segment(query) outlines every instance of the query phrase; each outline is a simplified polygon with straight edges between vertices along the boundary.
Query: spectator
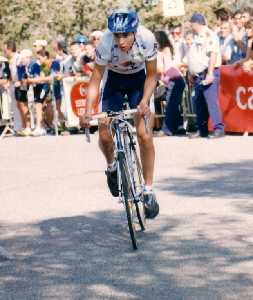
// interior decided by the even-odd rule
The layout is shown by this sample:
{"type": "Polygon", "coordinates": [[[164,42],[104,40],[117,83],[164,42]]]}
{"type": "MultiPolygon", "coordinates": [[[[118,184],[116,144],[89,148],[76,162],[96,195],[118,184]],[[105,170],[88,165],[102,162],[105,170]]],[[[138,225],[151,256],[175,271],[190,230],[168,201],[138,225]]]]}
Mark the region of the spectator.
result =
{"type": "Polygon", "coordinates": [[[20,53],[20,59],[19,63],[17,67],[17,79],[18,79],[15,83],[15,97],[17,102],[17,106],[19,110],[21,118],[22,128],[22,129],[18,134],[22,136],[26,136],[31,135],[31,129],[29,117],[28,100],[28,89],[29,87],[27,81],[28,77],[28,73],[35,73],[35,68],[31,66],[32,51],[29,49],[23,49],[20,53]]]}
{"type": "Polygon", "coordinates": [[[247,44],[248,48],[250,48],[252,44],[253,38],[253,20],[251,20],[245,23],[245,28],[247,39],[247,44]]]}
{"type": "Polygon", "coordinates": [[[247,40],[245,32],[244,24],[242,20],[242,12],[240,11],[236,11],[233,16],[232,35],[233,39],[230,46],[231,48],[232,53],[231,54],[231,58],[228,62],[229,64],[233,64],[235,62],[244,58],[245,58],[247,49],[247,40]]]}
{"type": "Polygon", "coordinates": [[[35,136],[39,136],[46,135],[46,131],[43,125],[43,104],[46,98],[49,91],[48,84],[45,84],[45,76],[48,75],[48,64],[47,60],[49,60],[49,54],[43,46],[36,54],[38,60],[32,59],[32,56],[28,56],[28,55],[21,60],[21,65],[18,66],[19,81],[20,79],[22,84],[24,83],[26,94],[24,92],[24,98],[26,98],[23,102],[27,102],[27,94],[29,86],[32,86],[35,105],[36,117],[36,126],[34,130],[28,134],[35,136]]]}
{"type": "Polygon", "coordinates": [[[169,136],[176,134],[179,126],[182,125],[183,122],[180,111],[180,105],[182,100],[182,96],[185,86],[185,84],[181,74],[176,64],[173,60],[173,54],[174,52],[173,47],[168,38],[167,34],[163,31],[158,31],[154,33],[158,44],[157,71],[160,79],[167,88],[166,103],[166,113],[164,123],[162,127],[163,133],[169,136]]]}
{"type": "Polygon", "coordinates": [[[173,47],[174,51],[174,56],[173,58],[177,65],[179,66],[182,62],[183,58],[185,55],[185,46],[183,38],[182,27],[181,25],[177,25],[173,27],[172,27],[170,31],[170,35],[169,37],[172,42],[173,47]]]}
{"type": "Polygon", "coordinates": [[[40,86],[41,91],[39,97],[40,101],[35,102],[36,118],[36,127],[33,132],[33,136],[38,136],[46,134],[46,127],[51,128],[53,123],[53,108],[51,104],[51,98],[49,98],[50,92],[50,86],[52,79],[51,74],[52,60],[48,51],[44,49],[42,49],[36,53],[37,62],[40,66],[40,75],[29,81],[35,83],[40,86]]]}
{"type": "Polygon", "coordinates": [[[43,54],[44,55],[45,55],[46,49],[46,48],[48,44],[46,40],[36,40],[33,44],[35,53],[38,53],[39,52],[43,54]]]}
{"type": "Polygon", "coordinates": [[[17,54],[16,44],[14,40],[8,40],[4,45],[4,52],[6,56],[8,59],[10,68],[11,76],[10,89],[10,93],[12,101],[11,106],[11,110],[13,111],[14,121],[14,130],[17,132],[21,130],[22,129],[21,118],[17,105],[15,98],[15,82],[18,80],[17,75],[17,66],[19,62],[20,57],[18,53],[17,54]]]}
{"type": "Polygon", "coordinates": [[[64,62],[63,67],[63,73],[68,76],[70,76],[81,75],[82,71],[82,60],[81,60],[83,53],[82,55],[82,50],[79,43],[75,41],[70,44],[70,54],[64,62]]]}
{"type": "Polygon", "coordinates": [[[87,52],[83,52],[81,46],[80,48],[80,44],[75,41],[71,43],[70,48],[70,56],[64,61],[63,68],[63,72],[65,76],[75,76],[90,75],[91,73],[90,64],[92,60],[87,54],[87,52]]]}
{"type": "Polygon", "coordinates": [[[230,62],[233,49],[233,38],[231,32],[231,28],[230,23],[226,21],[227,22],[223,22],[220,27],[219,38],[219,42],[222,59],[222,64],[226,64],[229,62],[230,62]]]}
{"type": "Polygon", "coordinates": [[[252,9],[249,7],[245,7],[242,11],[241,16],[241,18],[242,26],[246,27],[245,26],[245,24],[251,20],[252,14],[252,9]]]}
{"type": "Polygon", "coordinates": [[[194,34],[192,30],[187,30],[184,35],[185,45],[185,56],[183,58],[182,63],[180,67],[180,71],[184,74],[186,75],[188,67],[187,53],[189,52],[194,42],[194,34]]]}
{"type": "Polygon", "coordinates": [[[95,49],[92,43],[90,42],[88,42],[86,46],[86,54],[87,58],[86,61],[89,62],[94,62],[95,60],[95,49]]]}
{"type": "Polygon", "coordinates": [[[242,13],[240,10],[236,10],[238,11],[235,11],[232,17],[232,20],[233,28],[235,28],[239,31],[243,31],[242,13]]]}
{"type": "Polygon", "coordinates": [[[52,46],[55,53],[55,60],[53,60],[51,68],[51,74],[54,78],[53,83],[53,95],[56,101],[56,107],[60,124],[64,129],[65,125],[65,117],[61,109],[62,101],[62,87],[60,78],[63,73],[64,65],[64,61],[68,59],[67,49],[67,45],[64,39],[60,38],[62,39],[55,40],[52,42],[52,46]]]}
{"type": "Polygon", "coordinates": [[[186,53],[188,49],[190,49],[193,43],[194,39],[194,33],[191,31],[187,31],[185,34],[185,39],[186,51],[186,53]]]}
{"type": "Polygon", "coordinates": [[[92,75],[93,67],[94,69],[95,55],[95,49],[91,43],[89,41],[86,46],[86,51],[85,55],[83,55],[81,59],[82,63],[82,75],[90,77],[92,75]]]}
{"type": "Polygon", "coordinates": [[[93,65],[92,63],[95,59],[95,50],[92,44],[84,35],[78,34],[75,37],[74,41],[80,45],[81,53],[82,54],[78,57],[81,68],[81,75],[91,76],[93,65]]]}
{"type": "Polygon", "coordinates": [[[87,37],[79,33],[75,35],[74,40],[75,43],[79,44],[80,48],[82,53],[86,54],[86,46],[88,42],[88,41],[87,37]]]}
{"type": "Polygon", "coordinates": [[[2,89],[6,89],[10,86],[9,85],[11,78],[11,73],[10,71],[8,59],[2,56],[0,56],[0,92],[2,89]]]}
{"type": "Polygon", "coordinates": [[[220,33],[221,27],[224,22],[230,22],[231,12],[225,8],[220,8],[216,10],[215,9],[214,13],[216,17],[217,23],[216,21],[216,26],[214,27],[214,31],[218,34],[220,33]]]}
{"type": "Polygon", "coordinates": [[[221,117],[218,100],[219,67],[221,62],[220,57],[219,43],[218,40],[217,35],[206,26],[206,21],[203,15],[198,13],[194,13],[191,18],[190,21],[192,25],[192,29],[196,35],[195,35],[193,43],[187,54],[187,59],[189,71],[193,85],[194,92],[193,103],[194,103],[197,116],[198,132],[190,136],[191,138],[202,137],[208,137],[208,119],[210,115],[214,128],[214,132],[210,137],[215,138],[224,137],[224,126],[221,117]]]}
{"type": "MultiPolygon", "coordinates": [[[[248,44],[247,54],[245,58],[235,63],[235,67],[237,67],[242,66],[244,70],[248,72],[253,70],[253,43],[252,39],[251,40],[248,44]]],[[[247,23],[246,28],[251,24],[251,32],[253,29],[252,24],[252,20],[250,23],[247,23]]]]}
{"type": "Polygon", "coordinates": [[[66,59],[68,55],[67,50],[67,44],[63,38],[59,38],[52,41],[52,48],[55,54],[55,59],[61,63],[66,59]]]}
{"type": "Polygon", "coordinates": [[[11,75],[9,66],[8,59],[2,56],[0,56],[0,121],[2,118],[6,119],[7,114],[9,117],[8,108],[8,99],[6,103],[6,101],[4,101],[4,94],[8,93],[10,81],[11,79],[11,75]]]}
{"type": "Polygon", "coordinates": [[[92,42],[92,44],[95,49],[100,41],[103,34],[103,32],[98,30],[95,30],[97,31],[93,31],[90,35],[90,39],[89,37],[91,44],[92,42]]]}

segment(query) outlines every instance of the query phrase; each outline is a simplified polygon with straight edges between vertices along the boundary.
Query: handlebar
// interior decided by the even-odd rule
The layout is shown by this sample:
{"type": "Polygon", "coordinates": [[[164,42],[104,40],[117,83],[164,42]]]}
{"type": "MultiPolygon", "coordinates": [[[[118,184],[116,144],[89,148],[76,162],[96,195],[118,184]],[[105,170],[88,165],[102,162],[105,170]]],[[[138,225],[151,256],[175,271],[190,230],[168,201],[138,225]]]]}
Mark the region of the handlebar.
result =
{"type": "Polygon", "coordinates": [[[125,118],[129,116],[137,113],[137,109],[128,109],[130,110],[125,110],[117,112],[113,112],[113,111],[99,113],[95,115],[92,116],[91,120],[95,120],[107,118],[112,118],[121,117],[125,118]]]}
{"type": "MultiPolygon", "coordinates": [[[[99,113],[95,115],[92,116],[91,121],[93,120],[97,120],[107,118],[122,118],[127,119],[127,117],[130,118],[132,117],[128,117],[135,114],[139,111],[136,109],[128,109],[130,110],[125,110],[117,112],[110,111],[108,112],[99,113]]],[[[143,118],[144,120],[145,130],[147,134],[150,134],[149,119],[150,118],[146,115],[144,115],[143,118]]],[[[90,132],[89,128],[85,128],[85,132],[86,140],[89,144],[91,141],[90,136],[90,132]]]]}

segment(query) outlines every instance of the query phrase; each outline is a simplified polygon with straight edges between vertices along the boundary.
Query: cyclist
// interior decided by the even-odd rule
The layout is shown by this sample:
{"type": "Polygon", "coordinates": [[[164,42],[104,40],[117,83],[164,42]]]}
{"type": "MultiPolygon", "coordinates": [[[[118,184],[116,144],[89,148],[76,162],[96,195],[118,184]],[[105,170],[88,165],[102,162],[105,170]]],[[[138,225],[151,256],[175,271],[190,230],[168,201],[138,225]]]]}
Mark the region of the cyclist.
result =
{"type": "MultiPolygon", "coordinates": [[[[145,213],[147,218],[153,218],[159,213],[159,206],[152,188],[154,167],[155,151],[151,133],[146,133],[143,115],[150,114],[149,103],[150,98],[156,86],[156,63],[157,47],[154,35],[147,29],[139,24],[138,14],[133,10],[117,9],[108,17],[108,29],[103,35],[96,49],[96,60],[87,95],[87,105],[85,114],[81,117],[80,122],[82,126],[88,126],[91,115],[91,109],[94,103],[99,97],[100,85],[106,70],[107,79],[105,80],[101,98],[102,111],[119,111],[123,109],[123,105],[126,94],[130,108],[138,108],[138,113],[135,118],[135,122],[140,150],[144,179],[145,181],[144,194],[145,213]]],[[[106,159],[108,165],[106,173],[108,186],[113,196],[118,197],[118,192],[117,173],[116,164],[114,160],[113,142],[105,120],[99,125],[99,145],[106,159]]]]}

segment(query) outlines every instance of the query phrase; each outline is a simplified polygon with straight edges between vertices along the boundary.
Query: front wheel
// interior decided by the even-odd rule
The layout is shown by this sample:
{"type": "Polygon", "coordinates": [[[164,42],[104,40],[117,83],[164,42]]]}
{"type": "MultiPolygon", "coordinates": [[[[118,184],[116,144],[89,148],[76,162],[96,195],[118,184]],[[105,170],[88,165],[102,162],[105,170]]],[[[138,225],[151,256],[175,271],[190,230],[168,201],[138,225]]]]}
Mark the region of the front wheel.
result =
{"type": "Polygon", "coordinates": [[[145,211],[143,199],[143,192],[144,182],[142,168],[135,146],[131,137],[131,142],[129,146],[130,160],[132,179],[132,192],[134,196],[135,200],[134,201],[136,209],[136,213],[141,230],[144,231],[145,229],[145,225],[146,221],[145,216],[144,210],[145,211]]]}
{"type": "Polygon", "coordinates": [[[133,248],[135,250],[137,250],[137,244],[135,228],[134,223],[134,215],[133,208],[134,208],[133,204],[134,202],[132,197],[132,191],[130,173],[126,163],[126,161],[124,153],[119,153],[118,159],[119,163],[119,167],[121,176],[121,186],[122,194],[126,211],[128,226],[133,248]]]}

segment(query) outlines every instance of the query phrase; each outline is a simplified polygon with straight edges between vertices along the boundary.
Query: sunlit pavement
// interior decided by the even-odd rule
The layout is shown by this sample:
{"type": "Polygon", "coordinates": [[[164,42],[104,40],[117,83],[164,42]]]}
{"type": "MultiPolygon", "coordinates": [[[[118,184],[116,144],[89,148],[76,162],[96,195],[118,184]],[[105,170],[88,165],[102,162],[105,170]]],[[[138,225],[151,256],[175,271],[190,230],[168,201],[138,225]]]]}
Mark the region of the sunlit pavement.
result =
{"type": "Polygon", "coordinates": [[[123,208],[116,199],[111,197],[106,188],[104,170],[105,164],[97,145],[97,136],[93,134],[91,144],[87,144],[83,135],[74,136],[29,138],[5,138],[0,143],[0,300],[71,299],[194,299],[253,299],[253,137],[240,137],[228,136],[223,139],[211,140],[204,139],[190,140],[185,137],[164,137],[155,139],[157,153],[155,187],[162,211],[157,219],[148,222],[146,233],[138,233],[139,251],[132,251],[123,208]]]}

